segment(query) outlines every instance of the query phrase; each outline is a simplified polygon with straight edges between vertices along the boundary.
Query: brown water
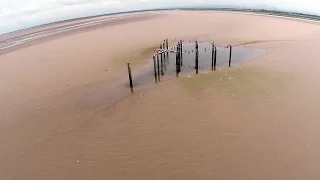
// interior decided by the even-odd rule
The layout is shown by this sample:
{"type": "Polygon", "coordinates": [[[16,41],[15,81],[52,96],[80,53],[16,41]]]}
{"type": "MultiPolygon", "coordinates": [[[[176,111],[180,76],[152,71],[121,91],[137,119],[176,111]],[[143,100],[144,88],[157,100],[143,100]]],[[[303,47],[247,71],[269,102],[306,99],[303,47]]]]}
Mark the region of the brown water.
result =
{"type": "MultiPolygon", "coordinates": [[[[160,73],[160,80],[164,81],[176,78],[177,71],[176,60],[176,47],[170,47],[168,53],[162,53],[163,59],[161,64],[161,54],[158,54],[157,56],[159,60],[159,69],[158,69],[156,60],[156,74],[160,73]]],[[[182,46],[182,61],[180,69],[179,76],[191,76],[196,75],[195,65],[196,63],[196,56],[195,43],[185,42],[182,46]]],[[[256,48],[243,47],[233,47],[232,51],[232,55],[231,66],[235,67],[245,62],[253,60],[258,57],[263,55],[265,52],[265,50],[256,48]]],[[[198,55],[199,62],[198,69],[199,69],[198,73],[206,73],[211,71],[213,61],[212,56],[212,44],[208,42],[199,42],[198,55]]],[[[155,77],[154,66],[153,62],[149,62],[144,68],[139,71],[135,72],[135,76],[133,77],[133,81],[134,87],[139,89],[142,87],[155,82],[155,77]]],[[[230,49],[228,46],[222,46],[216,45],[217,51],[216,64],[217,70],[228,68],[229,63],[230,49]]],[[[129,88],[129,82],[125,85],[129,88]]]]}
{"type": "MultiPolygon", "coordinates": [[[[179,12],[158,13],[163,15],[148,19],[123,23],[119,22],[115,25],[44,42],[15,51],[0,56],[0,101],[0,179],[102,179],[184,179],[188,180],[201,179],[249,179],[318,180],[320,176],[319,140],[320,94],[319,72],[320,26],[312,24],[278,18],[220,12],[179,12]],[[136,86],[137,90],[146,83],[148,87],[131,95],[129,89],[126,85],[128,81],[126,64],[117,65],[113,55],[120,55],[157,44],[164,38],[175,39],[188,39],[234,45],[235,52],[238,44],[244,44],[242,48],[265,49],[266,53],[252,61],[247,61],[236,66],[211,73],[205,73],[207,65],[201,66],[200,75],[195,75],[192,57],[190,71],[183,67],[180,77],[154,85],[153,76],[153,62],[149,61],[133,74],[134,78],[140,77],[138,73],[150,72],[150,82],[146,81],[136,86]],[[117,77],[121,78],[115,92],[110,92],[111,80],[117,77]],[[126,93],[128,97],[121,102],[110,104],[126,93]],[[163,26],[170,26],[170,31],[163,31],[163,26]]],[[[224,63],[228,59],[227,55],[219,60],[224,63]]],[[[199,60],[206,63],[211,60],[199,60]]],[[[169,76],[169,71],[164,77],[169,76]]]]}
{"type": "MultiPolygon", "coordinates": [[[[128,97],[130,90],[129,78],[125,76],[125,77],[113,83],[107,85],[103,84],[97,86],[90,91],[90,96],[83,96],[82,99],[84,99],[88,105],[96,107],[103,105],[104,107],[112,105],[128,97]]],[[[149,88],[155,85],[154,66],[153,60],[149,59],[147,63],[138,69],[132,72],[134,91],[138,92],[147,88],[149,88]]],[[[181,66],[181,70],[179,74],[180,77],[190,77],[196,75],[195,66],[195,48],[194,43],[183,43],[183,65],[181,66]]],[[[241,64],[254,59],[264,54],[266,50],[255,48],[234,47],[232,55],[232,66],[236,67],[241,64]]],[[[160,54],[159,56],[160,78],[161,82],[176,79],[176,55],[174,47],[171,47],[169,53],[165,53],[167,58],[163,58],[163,76],[161,70],[160,54]]],[[[199,42],[199,73],[206,73],[211,71],[212,53],[211,44],[207,42],[199,42]]],[[[217,72],[227,68],[228,68],[230,50],[225,46],[217,46],[217,72]]],[[[156,70],[158,75],[157,63],[156,65],[156,70]]]]}

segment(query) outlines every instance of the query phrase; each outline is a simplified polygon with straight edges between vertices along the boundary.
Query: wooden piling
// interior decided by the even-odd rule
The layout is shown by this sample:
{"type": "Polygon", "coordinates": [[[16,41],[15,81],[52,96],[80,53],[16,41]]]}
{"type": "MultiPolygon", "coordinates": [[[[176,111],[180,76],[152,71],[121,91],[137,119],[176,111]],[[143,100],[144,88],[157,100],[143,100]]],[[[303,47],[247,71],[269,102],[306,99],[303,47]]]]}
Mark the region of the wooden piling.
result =
{"type": "Polygon", "coordinates": [[[214,41],[212,44],[212,54],[211,67],[211,71],[215,70],[214,69],[214,41]]]}
{"type": "Polygon", "coordinates": [[[180,54],[178,50],[179,48],[179,44],[177,45],[176,58],[176,76],[179,77],[180,69],[181,65],[180,67],[180,56],[179,58],[180,54]]]}
{"type": "Polygon", "coordinates": [[[231,63],[232,55],[232,47],[233,46],[229,45],[230,50],[229,59],[229,67],[231,67],[231,63]]]}
{"type": "Polygon", "coordinates": [[[135,92],[134,91],[133,88],[133,84],[131,70],[130,63],[127,63],[128,69],[129,81],[131,93],[135,92]]]}
{"type": "Polygon", "coordinates": [[[199,72],[199,59],[198,55],[199,57],[198,50],[198,43],[196,40],[195,44],[196,42],[196,53],[195,64],[196,74],[200,73],[199,72]]]}
{"type": "Polygon", "coordinates": [[[180,65],[183,66],[183,49],[182,40],[180,40],[180,65]]]}
{"type": "Polygon", "coordinates": [[[196,74],[200,73],[199,72],[199,62],[198,51],[196,51],[196,74]]]}
{"type": "Polygon", "coordinates": [[[161,79],[160,74],[160,65],[159,58],[159,54],[157,54],[157,70],[158,78],[158,82],[161,82],[161,80],[160,77],[161,79]]]}
{"type": "Polygon", "coordinates": [[[161,72],[162,78],[164,76],[164,72],[163,59],[163,53],[160,54],[161,68],[161,72]]]}
{"type": "Polygon", "coordinates": [[[166,53],[164,51],[163,56],[163,67],[165,72],[167,70],[166,66],[166,62],[167,56],[166,58],[166,53]]]}
{"type": "Polygon", "coordinates": [[[168,44],[168,39],[166,39],[166,45],[167,51],[169,49],[168,44]]]}
{"type": "Polygon", "coordinates": [[[157,74],[156,61],[156,56],[153,57],[154,65],[154,69],[155,83],[159,82],[158,81],[157,78],[157,74]]]}
{"type": "Polygon", "coordinates": [[[168,62],[169,60],[169,54],[168,49],[169,51],[169,45],[168,47],[169,43],[168,45],[168,39],[166,39],[166,45],[167,53],[166,54],[168,62]]]}
{"type": "Polygon", "coordinates": [[[214,70],[216,70],[217,54],[217,49],[215,45],[214,47],[214,70]]]}

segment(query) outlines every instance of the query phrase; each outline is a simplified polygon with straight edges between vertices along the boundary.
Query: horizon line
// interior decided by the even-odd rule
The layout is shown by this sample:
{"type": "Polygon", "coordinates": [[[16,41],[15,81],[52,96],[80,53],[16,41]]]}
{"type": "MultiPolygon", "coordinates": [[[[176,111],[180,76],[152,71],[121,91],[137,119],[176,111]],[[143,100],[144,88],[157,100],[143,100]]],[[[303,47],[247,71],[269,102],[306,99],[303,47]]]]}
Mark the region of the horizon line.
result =
{"type": "Polygon", "coordinates": [[[10,34],[28,30],[45,26],[71,21],[86,19],[100,17],[114,15],[123,14],[127,14],[143,12],[160,11],[184,10],[190,11],[194,10],[211,11],[223,11],[221,10],[230,11],[240,11],[244,12],[265,13],[273,13],[277,15],[283,16],[296,17],[298,17],[293,15],[299,15],[299,18],[303,19],[320,20],[320,16],[315,14],[310,14],[296,11],[278,10],[273,10],[265,8],[249,8],[227,7],[206,7],[198,6],[200,7],[194,6],[178,6],[180,7],[162,8],[158,8],[142,9],[138,10],[122,11],[97,15],[88,16],[84,16],[77,18],[72,18],[54,22],[46,23],[17,30],[1,34],[0,35],[1,36],[8,35],[10,34]]]}

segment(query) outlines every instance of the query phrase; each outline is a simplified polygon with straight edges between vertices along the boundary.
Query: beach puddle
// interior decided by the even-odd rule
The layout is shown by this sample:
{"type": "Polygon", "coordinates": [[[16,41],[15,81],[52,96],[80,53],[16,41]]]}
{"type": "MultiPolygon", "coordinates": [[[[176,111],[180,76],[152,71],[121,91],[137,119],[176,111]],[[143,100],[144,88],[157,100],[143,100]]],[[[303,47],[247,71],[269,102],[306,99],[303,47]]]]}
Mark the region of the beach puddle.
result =
{"type": "MultiPolygon", "coordinates": [[[[161,55],[158,55],[159,63],[159,71],[158,73],[158,67],[156,62],[156,68],[157,74],[160,74],[160,81],[164,81],[172,79],[177,77],[176,64],[176,58],[175,47],[171,47],[169,53],[163,53],[162,62],[161,61],[161,55]]],[[[189,43],[183,43],[182,54],[182,60],[180,70],[179,77],[187,76],[190,77],[196,75],[196,54],[195,45],[194,41],[189,43]]],[[[266,50],[260,49],[249,48],[241,47],[233,47],[232,52],[231,67],[233,67],[246,62],[254,59],[264,54],[266,50]]],[[[198,42],[198,73],[206,73],[211,71],[213,62],[212,57],[212,44],[208,42],[198,42]]],[[[151,60],[146,66],[133,73],[133,83],[135,88],[139,88],[147,86],[149,84],[155,84],[155,77],[154,64],[151,60]]],[[[217,70],[222,69],[228,68],[229,64],[230,48],[227,46],[216,46],[217,50],[216,65],[217,70]]],[[[126,86],[129,87],[129,83],[126,83],[126,86]]]]}
{"type": "MultiPolygon", "coordinates": [[[[120,101],[130,94],[130,87],[127,74],[124,78],[112,84],[105,86],[105,84],[101,84],[92,91],[90,97],[85,98],[88,105],[100,107],[101,105],[108,106],[120,101]]],[[[154,60],[150,59],[145,65],[132,72],[133,88],[135,92],[149,87],[155,84],[154,60]]],[[[196,53],[195,50],[195,43],[183,43],[181,72],[180,70],[179,77],[191,77],[196,75],[195,64],[196,53]]],[[[157,83],[160,83],[172,79],[177,78],[176,69],[176,49],[172,47],[169,52],[164,53],[166,57],[162,59],[163,74],[161,68],[161,59],[159,54],[160,82],[157,76],[157,83]]],[[[231,67],[234,67],[238,65],[254,59],[264,54],[266,50],[260,49],[237,47],[233,47],[232,52],[232,60],[231,67]]],[[[198,74],[211,72],[212,56],[212,44],[207,42],[199,42],[198,55],[198,61],[199,63],[198,74]]],[[[230,49],[226,46],[217,46],[217,51],[216,66],[217,70],[228,68],[230,49]]],[[[157,64],[155,69],[158,69],[157,64]]]]}

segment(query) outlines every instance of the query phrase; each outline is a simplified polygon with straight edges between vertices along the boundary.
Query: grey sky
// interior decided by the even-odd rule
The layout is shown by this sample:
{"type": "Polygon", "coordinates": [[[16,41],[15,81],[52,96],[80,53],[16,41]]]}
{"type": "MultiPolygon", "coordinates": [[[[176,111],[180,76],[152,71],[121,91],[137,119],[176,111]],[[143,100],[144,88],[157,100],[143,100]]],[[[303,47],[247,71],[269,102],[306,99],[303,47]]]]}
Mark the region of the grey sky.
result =
{"type": "Polygon", "coordinates": [[[0,34],[47,23],[73,18],[109,13],[123,11],[151,8],[159,8],[181,6],[194,6],[235,5],[241,7],[252,7],[283,10],[296,11],[320,15],[320,0],[0,0],[0,34]]]}

